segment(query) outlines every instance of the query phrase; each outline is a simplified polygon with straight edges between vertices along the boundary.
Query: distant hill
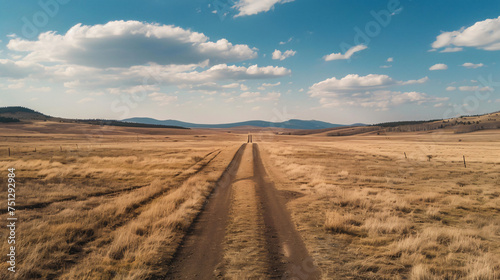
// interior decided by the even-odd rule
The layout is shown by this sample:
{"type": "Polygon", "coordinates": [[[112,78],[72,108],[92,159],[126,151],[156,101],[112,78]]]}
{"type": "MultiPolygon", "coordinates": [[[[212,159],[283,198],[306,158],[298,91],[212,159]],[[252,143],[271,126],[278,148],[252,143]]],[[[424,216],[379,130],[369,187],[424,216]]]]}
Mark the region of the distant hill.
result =
{"type": "Polygon", "coordinates": [[[272,127],[290,129],[324,129],[344,126],[345,125],[335,124],[325,122],[313,120],[304,120],[292,119],[287,121],[281,122],[272,122],[256,120],[241,122],[222,124],[198,124],[185,122],[174,120],[159,120],[151,118],[128,118],[121,121],[130,122],[147,124],[166,125],[173,125],[186,127],[193,128],[231,128],[245,126],[261,127],[265,128],[272,127]]]}
{"type": "Polygon", "coordinates": [[[295,135],[315,135],[338,136],[345,136],[354,135],[367,132],[378,130],[381,128],[374,126],[368,126],[359,124],[355,124],[351,126],[344,126],[332,128],[323,129],[305,130],[298,130],[291,132],[286,132],[282,134],[295,135]]]}
{"type": "Polygon", "coordinates": [[[181,126],[173,125],[151,124],[138,123],[132,122],[127,122],[114,120],[92,119],[88,119],[84,120],[80,119],[71,119],[52,117],[41,113],[31,109],[19,106],[14,106],[10,107],[0,107],[0,123],[14,123],[24,121],[52,121],[64,123],[78,123],[94,125],[107,126],[135,127],[150,128],[166,128],[185,129],[189,129],[181,126]]]}
{"type": "Polygon", "coordinates": [[[500,129],[500,112],[470,116],[463,116],[440,120],[414,121],[401,121],[391,122],[369,125],[358,123],[350,125],[343,125],[313,120],[303,120],[293,119],[282,122],[272,122],[256,120],[241,122],[221,124],[198,124],[185,122],[174,120],[159,120],[152,118],[131,118],[120,121],[116,120],[90,119],[71,119],[55,117],[50,116],[25,107],[17,106],[10,107],[0,107],[0,123],[20,123],[27,122],[46,121],[66,123],[76,123],[92,125],[107,126],[139,127],[146,128],[163,128],[186,129],[192,128],[255,129],[265,128],[292,129],[297,131],[282,131],[281,134],[302,135],[309,135],[344,136],[368,133],[405,132],[427,131],[431,130],[444,129],[451,130],[455,133],[466,133],[479,130],[496,129],[500,129]]]}
{"type": "Polygon", "coordinates": [[[481,130],[497,129],[500,128],[500,112],[487,113],[489,114],[473,115],[461,116],[448,119],[442,119],[423,121],[404,121],[381,123],[373,126],[383,127],[386,132],[404,132],[427,131],[441,129],[447,129],[452,130],[456,133],[466,133],[481,130]]]}
{"type": "Polygon", "coordinates": [[[9,119],[9,118],[15,120],[10,122],[17,122],[20,120],[46,120],[51,119],[51,117],[31,109],[19,106],[14,106],[12,107],[0,107],[0,115],[1,117],[9,119]]]}

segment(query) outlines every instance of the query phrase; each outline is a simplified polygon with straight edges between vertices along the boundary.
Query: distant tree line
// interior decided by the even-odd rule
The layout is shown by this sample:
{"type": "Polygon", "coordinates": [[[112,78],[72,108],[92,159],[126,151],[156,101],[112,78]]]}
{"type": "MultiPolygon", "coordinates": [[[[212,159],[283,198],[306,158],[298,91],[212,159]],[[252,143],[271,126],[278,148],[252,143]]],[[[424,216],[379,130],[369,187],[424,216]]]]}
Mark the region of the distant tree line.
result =
{"type": "Polygon", "coordinates": [[[404,121],[390,122],[375,124],[372,126],[389,127],[396,127],[400,126],[413,125],[429,123],[440,121],[440,119],[435,119],[437,120],[418,121],[404,121]]]}
{"type": "Polygon", "coordinates": [[[334,132],[327,133],[327,136],[346,136],[357,135],[357,134],[380,130],[380,127],[370,126],[366,127],[354,127],[350,129],[345,129],[337,131],[332,131],[334,132]]]}
{"type": "Polygon", "coordinates": [[[15,118],[7,117],[1,117],[0,115],[0,123],[9,123],[20,122],[20,120],[15,118]]]}

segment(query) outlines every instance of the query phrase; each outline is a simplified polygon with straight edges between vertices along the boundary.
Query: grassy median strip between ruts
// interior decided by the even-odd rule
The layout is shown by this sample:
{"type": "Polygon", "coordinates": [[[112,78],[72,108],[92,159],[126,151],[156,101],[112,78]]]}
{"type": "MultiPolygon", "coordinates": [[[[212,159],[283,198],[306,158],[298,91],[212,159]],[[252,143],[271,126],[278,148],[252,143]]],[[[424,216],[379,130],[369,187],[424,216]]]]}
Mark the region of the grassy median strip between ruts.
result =
{"type": "Polygon", "coordinates": [[[253,145],[247,145],[235,181],[232,186],[232,198],[229,222],[226,229],[224,260],[224,276],[229,279],[265,279],[267,270],[264,232],[264,228],[262,217],[259,212],[259,205],[255,187],[253,164],[253,145]]]}

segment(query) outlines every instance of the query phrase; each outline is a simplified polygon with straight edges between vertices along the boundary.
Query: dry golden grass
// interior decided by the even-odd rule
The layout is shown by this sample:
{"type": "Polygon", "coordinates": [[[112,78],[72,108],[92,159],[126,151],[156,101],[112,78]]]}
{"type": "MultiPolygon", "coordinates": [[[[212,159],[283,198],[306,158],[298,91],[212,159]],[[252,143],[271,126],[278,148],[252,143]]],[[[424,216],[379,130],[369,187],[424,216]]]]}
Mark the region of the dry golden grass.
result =
{"type": "Polygon", "coordinates": [[[229,223],[226,230],[226,236],[224,252],[224,268],[223,266],[224,277],[228,279],[261,279],[265,278],[267,271],[265,245],[265,241],[262,232],[263,224],[258,213],[258,202],[256,197],[254,181],[239,181],[233,185],[233,191],[232,204],[229,223]]]}
{"type": "Polygon", "coordinates": [[[355,234],[355,226],[361,223],[355,219],[352,215],[348,213],[343,215],[339,214],[340,213],[330,211],[326,213],[326,216],[324,225],[326,230],[334,233],[338,233],[355,234]]]}
{"type": "Polygon", "coordinates": [[[86,277],[90,279],[100,279],[106,275],[118,275],[130,279],[142,279],[162,270],[161,266],[169,262],[188,228],[199,211],[208,194],[214,186],[216,181],[222,172],[201,172],[186,181],[178,188],[162,196],[149,205],[135,218],[117,229],[109,236],[96,240],[97,243],[102,242],[108,243],[100,246],[74,267],[63,275],[60,279],[80,279],[86,277]]]}
{"type": "Polygon", "coordinates": [[[304,195],[289,202],[288,206],[309,250],[322,270],[324,279],[498,279],[500,270],[500,158],[499,131],[485,131],[459,135],[450,133],[435,135],[427,133],[405,133],[379,136],[335,137],[337,138],[278,136],[260,146],[265,150],[265,161],[280,189],[300,192],[304,195]],[[466,155],[467,169],[463,164],[462,155],[466,155]],[[428,161],[428,154],[433,154],[432,160],[428,161]]]}
{"type": "MultiPolygon", "coordinates": [[[[254,141],[259,142],[264,163],[277,188],[297,195],[289,198],[288,207],[310,253],[325,279],[496,279],[500,276],[500,150],[498,131],[480,131],[469,134],[437,133],[409,133],[340,137],[255,135],[254,141]],[[467,169],[463,164],[463,154],[467,161],[467,169]]],[[[161,277],[180,242],[222,173],[246,135],[215,133],[200,137],[192,133],[188,135],[142,135],[137,143],[137,132],[119,129],[91,141],[80,134],[51,133],[48,125],[20,129],[7,129],[0,138],[0,170],[15,167],[18,180],[17,206],[31,206],[37,208],[19,210],[17,254],[17,279],[44,278],[75,279],[143,279],[154,276],[161,277]],[[9,158],[6,153],[9,146],[13,154],[9,158]]],[[[265,278],[266,264],[262,235],[263,230],[257,200],[241,198],[255,198],[255,187],[248,181],[243,180],[236,183],[225,243],[225,274],[230,279],[265,278]],[[261,264],[249,268],[246,263],[261,264]]],[[[252,177],[251,168],[243,168],[239,179],[252,177]]],[[[4,226],[0,230],[0,238],[5,238],[7,231],[4,226]]],[[[0,246],[1,253],[8,250],[4,241],[0,246]]],[[[0,267],[5,272],[7,265],[4,261],[0,267]]],[[[4,185],[0,191],[6,193],[4,185]]]]}
{"type": "Polygon", "coordinates": [[[432,280],[436,279],[435,274],[434,276],[426,266],[421,264],[417,264],[412,267],[410,274],[410,279],[413,280],[432,280]]]}
{"type": "MultiPolygon", "coordinates": [[[[38,207],[34,209],[17,210],[17,215],[23,219],[18,228],[16,275],[13,279],[48,278],[71,279],[139,279],[165,271],[164,265],[171,258],[184,234],[237,149],[240,142],[220,141],[217,137],[200,142],[193,136],[169,136],[168,142],[164,137],[149,136],[141,142],[136,143],[136,136],[130,138],[110,136],[105,137],[98,143],[85,143],[86,139],[78,135],[51,134],[39,136],[27,135],[19,142],[9,143],[12,153],[11,157],[0,156],[0,169],[15,167],[18,181],[16,202],[20,206],[38,207]],[[37,145],[37,152],[30,148],[37,145]]],[[[7,233],[6,228],[0,228],[0,237],[4,238],[7,233]]],[[[6,251],[7,243],[1,242],[0,251],[6,251]]],[[[6,262],[0,264],[0,269],[6,271],[6,262]]],[[[7,143],[1,143],[0,151],[7,147],[7,143]]],[[[6,193],[4,185],[1,193],[6,193]]]]}
{"type": "Polygon", "coordinates": [[[150,144],[145,148],[133,143],[124,143],[120,145],[108,145],[100,146],[89,151],[83,151],[83,147],[76,151],[55,151],[38,149],[36,153],[17,154],[0,162],[0,168],[5,169],[12,165],[22,172],[22,178],[31,185],[30,192],[23,193],[23,204],[28,205],[72,197],[85,198],[89,195],[99,192],[103,193],[120,190],[122,188],[145,185],[158,177],[171,177],[180,171],[188,168],[212,150],[208,147],[198,149],[190,147],[184,144],[178,143],[160,143],[150,144]],[[109,184],[102,184],[103,180],[109,184]]]}

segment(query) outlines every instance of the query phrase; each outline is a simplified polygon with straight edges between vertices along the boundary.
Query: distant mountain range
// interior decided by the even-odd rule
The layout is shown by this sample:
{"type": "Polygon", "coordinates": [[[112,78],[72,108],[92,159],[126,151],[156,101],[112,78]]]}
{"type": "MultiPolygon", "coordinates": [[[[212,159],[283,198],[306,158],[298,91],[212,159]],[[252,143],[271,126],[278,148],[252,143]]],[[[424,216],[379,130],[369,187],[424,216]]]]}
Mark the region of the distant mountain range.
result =
{"type": "MultiPolygon", "coordinates": [[[[270,127],[292,129],[322,129],[340,127],[344,125],[330,123],[321,121],[311,120],[303,120],[293,119],[282,122],[272,122],[256,120],[241,122],[221,124],[201,124],[191,123],[174,120],[159,120],[152,118],[128,118],[121,121],[154,125],[161,125],[178,126],[192,128],[231,128],[245,126],[250,126],[266,128],[270,127]]],[[[351,126],[361,126],[365,124],[354,124],[351,126]]]]}
{"type": "MultiPolygon", "coordinates": [[[[226,129],[231,128],[248,126],[266,128],[277,128],[305,130],[324,129],[343,127],[344,125],[330,123],[321,121],[311,120],[303,120],[293,119],[282,122],[272,122],[256,120],[222,124],[200,124],[185,122],[174,120],[159,120],[152,118],[130,118],[119,121],[115,120],[87,119],[70,119],[54,117],[47,115],[25,107],[16,106],[10,107],[0,107],[0,123],[4,123],[24,121],[54,121],[66,123],[83,123],[97,125],[126,126],[133,127],[146,127],[157,128],[161,127],[168,128],[221,128],[226,129]]],[[[350,126],[362,126],[365,124],[354,124],[350,126]]]]}
{"type": "MultiPolygon", "coordinates": [[[[327,132],[330,130],[337,130],[331,135],[327,134],[327,136],[339,136],[352,135],[353,131],[357,133],[364,133],[367,129],[353,127],[362,127],[368,125],[360,123],[349,125],[334,124],[326,122],[313,120],[303,120],[293,119],[282,122],[271,122],[258,120],[221,124],[198,124],[185,122],[174,120],[159,120],[152,118],[130,118],[122,120],[86,119],[73,119],[53,117],[25,107],[17,106],[0,107],[0,124],[33,122],[46,121],[65,123],[75,123],[91,125],[148,128],[168,128],[179,129],[202,128],[220,128],[224,129],[235,128],[272,128],[295,129],[295,132],[285,132],[289,134],[300,135],[306,135],[327,132]]],[[[376,124],[369,127],[374,128],[380,128],[385,131],[396,132],[407,132],[424,131],[447,128],[452,129],[456,133],[463,133],[486,129],[500,129],[500,111],[487,114],[468,116],[463,116],[440,120],[412,121],[400,121],[376,124]]]]}
{"type": "MultiPolygon", "coordinates": [[[[221,128],[226,129],[231,128],[248,126],[266,128],[281,128],[288,129],[311,130],[335,128],[344,126],[346,125],[334,124],[322,121],[310,120],[303,120],[293,119],[282,122],[272,122],[256,120],[241,122],[221,124],[200,124],[185,122],[174,120],[159,120],[152,118],[130,118],[119,121],[115,120],[87,119],[70,119],[54,117],[47,115],[25,107],[15,106],[10,107],[0,107],[0,123],[4,123],[26,121],[53,121],[65,123],[82,123],[96,125],[126,126],[131,127],[170,128],[221,128]]],[[[350,126],[362,126],[365,124],[354,124],[350,126]]]]}

